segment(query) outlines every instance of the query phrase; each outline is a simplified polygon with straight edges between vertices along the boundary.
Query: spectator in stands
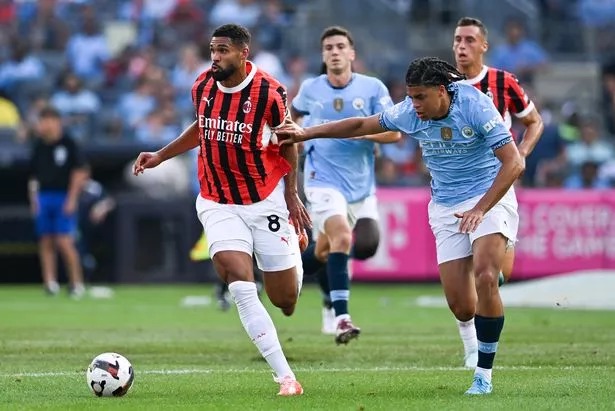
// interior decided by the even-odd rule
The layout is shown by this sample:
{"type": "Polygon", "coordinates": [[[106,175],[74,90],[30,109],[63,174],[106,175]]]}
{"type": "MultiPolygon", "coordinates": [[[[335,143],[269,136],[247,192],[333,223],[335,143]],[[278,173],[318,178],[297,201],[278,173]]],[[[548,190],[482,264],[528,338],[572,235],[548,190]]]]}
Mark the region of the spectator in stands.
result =
{"type": "Polygon", "coordinates": [[[257,25],[258,29],[255,37],[259,44],[268,50],[278,52],[282,49],[283,43],[284,30],[289,27],[289,18],[283,13],[281,1],[279,0],[266,0],[264,3],[257,25]]]}
{"type": "Polygon", "coordinates": [[[530,187],[536,186],[536,176],[539,168],[547,163],[554,162],[553,167],[558,169],[564,167],[566,163],[565,153],[567,142],[561,135],[562,127],[553,121],[553,116],[550,110],[542,105],[540,99],[533,96],[532,100],[541,114],[543,121],[544,128],[541,137],[537,142],[533,150],[531,155],[526,158],[526,168],[521,180],[523,186],[530,187]]]}
{"type": "Polygon", "coordinates": [[[376,167],[376,181],[378,186],[386,187],[389,186],[400,186],[396,164],[390,159],[386,157],[382,157],[377,160],[376,167]]]}
{"type": "Polygon", "coordinates": [[[603,67],[602,72],[603,94],[603,109],[605,113],[605,122],[607,130],[611,135],[615,135],[615,61],[603,67]]]}
{"type": "Polygon", "coordinates": [[[575,170],[564,182],[564,187],[568,189],[605,189],[609,188],[609,181],[598,175],[599,164],[592,161],[587,161],[580,165],[580,170],[575,170]]]}
{"type": "Polygon", "coordinates": [[[100,31],[96,16],[87,13],[82,23],[82,27],[81,31],[72,35],[69,40],[66,51],[69,65],[73,72],[83,79],[86,83],[95,86],[100,85],[104,79],[104,66],[110,56],[108,46],[105,38],[100,31]]]}
{"type": "Polygon", "coordinates": [[[602,179],[608,183],[610,187],[615,188],[615,158],[614,158],[601,165],[598,171],[598,178],[602,179]]]}
{"type": "Polygon", "coordinates": [[[22,38],[29,40],[35,49],[50,50],[60,52],[64,50],[70,34],[70,27],[59,17],[58,8],[58,2],[55,0],[40,0],[35,2],[16,2],[18,6],[19,26],[19,32],[22,38]]]}
{"type": "Polygon", "coordinates": [[[94,131],[96,116],[100,109],[101,105],[99,97],[90,90],[84,88],[81,79],[71,72],[67,72],[62,81],[62,89],[53,94],[51,100],[51,104],[61,113],[64,124],[71,136],[78,140],[82,141],[89,138],[94,131]]]}
{"type": "Polygon", "coordinates": [[[121,118],[125,126],[129,129],[134,129],[139,123],[145,119],[147,115],[153,111],[156,107],[156,101],[153,95],[153,91],[150,82],[142,78],[137,81],[136,89],[121,96],[117,108],[117,113],[118,118],[121,118]]]}
{"type": "Polygon", "coordinates": [[[286,62],[287,77],[284,81],[287,88],[287,95],[288,101],[292,101],[297,94],[300,87],[305,79],[315,76],[313,74],[308,72],[308,63],[304,57],[299,53],[293,53],[286,62]]]}
{"type": "Polygon", "coordinates": [[[203,12],[198,6],[194,0],[178,0],[176,5],[167,18],[167,27],[173,30],[175,42],[181,42],[183,43],[199,37],[204,32],[209,32],[204,26],[205,22],[205,17],[203,12]]]}
{"type": "Polygon", "coordinates": [[[161,146],[170,142],[181,132],[180,127],[174,124],[168,124],[168,118],[162,110],[155,110],[149,114],[144,122],[139,124],[136,128],[135,135],[136,139],[141,142],[160,144],[161,146]]]}
{"type": "Polygon", "coordinates": [[[5,90],[8,95],[17,105],[20,110],[25,111],[27,101],[27,96],[31,90],[38,88],[42,88],[45,74],[45,69],[40,59],[33,54],[27,41],[20,39],[13,39],[12,44],[11,55],[9,59],[0,65],[0,89],[5,90]]]}
{"type": "Polygon", "coordinates": [[[558,127],[558,131],[562,139],[568,144],[578,141],[580,136],[580,126],[581,118],[577,104],[571,101],[568,101],[561,106],[561,113],[562,119],[558,127]]]}
{"type": "Polygon", "coordinates": [[[600,165],[612,159],[614,154],[612,143],[601,137],[601,131],[599,126],[600,122],[595,118],[589,117],[582,120],[581,132],[579,141],[570,145],[566,149],[566,157],[569,164],[575,171],[580,170],[581,166],[585,163],[591,162],[600,165]]]}
{"type": "Polygon", "coordinates": [[[5,93],[0,90],[0,140],[15,139],[19,139],[18,132],[23,129],[21,126],[21,118],[17,107],[8,97],[5,93]]]}
{"type": "Polygon", "coordinates": [[[202,58],[196,45],[189,43],[182,47],[179,60],[171,72],[171,83],[175,89],[176,101],[175,99],[176,106],[184,119],[188,116],[193,122],[193,103],[191,97],[191,89],[197,76],[211,66],[202,58]]]}
{"type": "Polygon", "coordinates": [[[117,14],[122,19],[131,21],[135,23],[138,29],[137,42],[139,46],[151,45],[155,43],[156,39],[156,28],[171,12],[177,4],[177,0],[129,0],[120,2],[117,14]]]}
{"type": "Polygon", "coordinates": [[[545,67],[548,61],[547,54],[539,44],[534,41],[527,38],[524,23],[517,19],[509,19],[505,25],[506,39],[505,43],[495,47],[492,52],[490,58],[490,65],[496,68],[508,71],[516,75],[521,83],[525,83],[532,84],[534,76],[538,71],[545,67]]]}
{"type": "Polygon", "coordinates": [[[407,136],[403,136],[398,142],[391,144],[385,144],[380,146],[380,150],[382,151],[382,156],[394,163],[398,181],[404,185],[411,185],[410,180],[414,179],[417,175],[417,160],[420,161],[420,151],[415,140],[407,136]]]}
{"type": "Polygon", "coordinates": [[[285,85],[288,83],[288,78],[281,60],[278,54],[272,52],[262,47],[263,46],[253,39],[251,49],[251,61],[259,68],[271,75],[285,85]]]}
{"type": "Polygon", "coordinates": [[[586,46],[590,53],[598,58],[611,57],[615,57],[615,1],[609,0],[578,0],[577,6],[576,10],[580,19],[584,26],[582,33],[585,37],[586,41],[586,46]]]}
{"type": "Polygon", "coordinates": [[[261,6],[256,0],[218,0],[211,11],[209,18],[209,22],[211,26],[219,26],[228,23],[238,24],[250,28],[255,28],[261,14],[261,6]]]}

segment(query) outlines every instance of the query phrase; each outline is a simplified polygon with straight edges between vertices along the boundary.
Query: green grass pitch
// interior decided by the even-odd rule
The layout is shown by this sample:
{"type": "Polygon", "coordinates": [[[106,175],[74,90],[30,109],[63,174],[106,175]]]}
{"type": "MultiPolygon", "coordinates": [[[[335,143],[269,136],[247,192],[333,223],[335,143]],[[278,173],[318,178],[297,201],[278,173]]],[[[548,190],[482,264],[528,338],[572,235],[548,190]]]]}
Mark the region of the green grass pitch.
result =
{"type": "Polygon", "coordinates": [[[44,296],[40,287],[0,287],[0,409],[128,410],[615,410],[615,313],[561,309],[508,309],[494,371],[494,393],[487,397],[469,398],[462,394],[471,384],[472,372],[461,368],[462,347],[452,315],[444,308],[419,308],[415,303],[416,296],[442,294],[438,285],[353,285],[350,305],[354,320],[362,329],[362,337],[346,346],[336,346],[331,336],[320,335],[320,299],[316,287],[306,286],[294,317],[287,318],[269,304],[282,345],[306,392],[302,397],[279,398],[268,367],[244,332],[234,309],[224,314],[214,306],[184,307],[179,303],[186,295],[213,295],[210,286],[117,286],[114,299],[73,301],[63,294],[53,298],[44,296]],[[85,383],[85,369],[94,356],[105,351],[119,351],[131,361],[137,374],[131,391],[123,398],[96,398],[85,383]]]}

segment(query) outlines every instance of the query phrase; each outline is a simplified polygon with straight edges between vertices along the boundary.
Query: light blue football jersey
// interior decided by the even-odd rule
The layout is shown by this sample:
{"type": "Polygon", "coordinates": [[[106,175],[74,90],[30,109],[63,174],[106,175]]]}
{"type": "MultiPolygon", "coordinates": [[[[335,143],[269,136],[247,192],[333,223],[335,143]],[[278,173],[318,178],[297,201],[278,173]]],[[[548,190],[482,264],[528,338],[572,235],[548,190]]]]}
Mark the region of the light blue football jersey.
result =
{"type": "MultiPolygon", "coordinates": [[[[369,141],[327,138],[306,141],[304,147],[306,155],[304,170],[304,187],[330,187],[339,190],[350,204],[359,201],[375,193],[374,149],[376,143],[369,141]]],[[[393,106],[390,95],[386,87],[379,79],[353,72],[351,81],[343,88],[332,87],[325,74],[304,81],[292,103],[293,107],[305,116],[303,125],[307,127],[336,120],[360,116],[367,117],[381,112],[393,106]]]]}
{"type": "Polygon", "coordinates": [[[431,183],[432,197],[435,202],[447,206],[451,206],[485,193],[491,186],[501,166],[500,162],[493,152],[513,140],[509,131],[503,123],[502,119],[491,99],[473,86],[455,83],[450,86],[454,94],[448,116],[443,119],[424,121],[418,118],[410,98],[406,99],[380,115],[380,124],[387,130],[394,130],[403,132],[418,140],[423,156],[423,160],[430,172],[432,179],[431,183]]]}

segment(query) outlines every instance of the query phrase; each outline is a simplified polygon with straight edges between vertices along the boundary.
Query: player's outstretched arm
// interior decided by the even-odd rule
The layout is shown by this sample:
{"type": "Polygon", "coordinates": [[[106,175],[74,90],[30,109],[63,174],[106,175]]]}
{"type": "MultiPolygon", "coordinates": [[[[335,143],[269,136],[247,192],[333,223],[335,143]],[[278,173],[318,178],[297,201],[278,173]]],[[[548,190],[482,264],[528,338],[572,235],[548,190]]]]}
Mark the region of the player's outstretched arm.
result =
{"type": "Polygon", "coordinates": [[[196,120],[189,126],[174,140],[161,149],[156,152],[141,152],[134,164],[133,169],[134,176],[140,173],[143,173],[145,169],[154,168],[164,161],[186,152],[198,146],[199,142],[198,137],[198,122],[196,120]]]}
{"type": "Polygon", "coordinates": [[[360,137],[357,137],[357,139],[373,141],[374,142],[383,144],[394,143],[398,142],[402,137],[401,133],[396,131],[388,131],[383,133],[372,135],[368,135],[360,137]]]}
{"type": "Polygon", "coordinates": [[[380,125],[379,118],[380,114],[367,117],[355,117],[327,123],[305,128],[302,128],[290,120],[286,120],[283,126],[276,131],[279,139],[285,144],[300,142],[312,139],[321,138],[347,138],[384,133],[386,130],[380,125]]]}

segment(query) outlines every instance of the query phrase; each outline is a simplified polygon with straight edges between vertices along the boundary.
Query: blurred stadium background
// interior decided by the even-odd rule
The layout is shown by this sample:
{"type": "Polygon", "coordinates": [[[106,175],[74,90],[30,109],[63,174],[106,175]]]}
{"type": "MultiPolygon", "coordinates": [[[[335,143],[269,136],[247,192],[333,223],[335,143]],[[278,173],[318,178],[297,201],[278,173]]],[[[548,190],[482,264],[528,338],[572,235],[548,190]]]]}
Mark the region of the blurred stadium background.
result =
{"type": "MultiPolygon", "coordinates": [[[[194,118],[189,90],[198,73],[208,66],[210,33],[215,26],[228,22],[242,23],[253,31],[252,60],[284,82],[292,99],[302,80],[320,71],[319,37],[323,28],[334,23],[348,27],[354,34],[359,58],[355,70],[376,75],[386,82],[396,102],[404,97],[403,77],[409,60],[430,54],[452,60],[452,36],[457,18],[468,15],[482,19],[489,29],[488,64],[515,72],[541,112],[546,125],[543,137],[531,158],[519,189],[522,225],[515,278],[519,280],[577,270],[615,268],[615,158],[613,145],[615,130],[615,1],[609,0],[209,0],[0,0],[0,245],[1,283],[40,282],[36,240],[27,202],[28,157],[38,110],[48,101],[61,111],[67,131],[82,144],[92,169],[92,176],[115,201],[115,209],[90,234],[92,259],[86,259],[89,283],[205,282],[215,278],[210,263],[192,263],[187,255],[202,230],[194,212],[196,180],[192,155],[168,163],[164,168],[133,181],[128,169],[139,150],[155,150],[174,138],[194,118]],[[515,32],[528,54],[504,54],[515,32]]],[[[411,138],[382,148],[377,167],[384,235],[377,257],[356,269],[358,281],[437,281],[433,240],[426,224],[427,177],[411,138]]]]}

